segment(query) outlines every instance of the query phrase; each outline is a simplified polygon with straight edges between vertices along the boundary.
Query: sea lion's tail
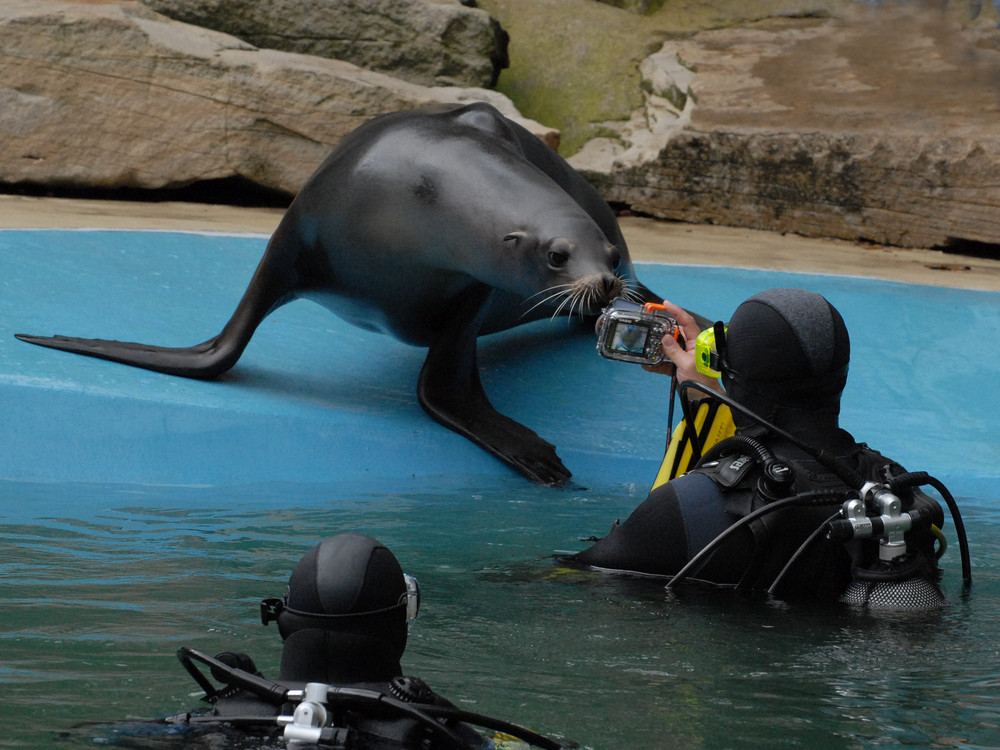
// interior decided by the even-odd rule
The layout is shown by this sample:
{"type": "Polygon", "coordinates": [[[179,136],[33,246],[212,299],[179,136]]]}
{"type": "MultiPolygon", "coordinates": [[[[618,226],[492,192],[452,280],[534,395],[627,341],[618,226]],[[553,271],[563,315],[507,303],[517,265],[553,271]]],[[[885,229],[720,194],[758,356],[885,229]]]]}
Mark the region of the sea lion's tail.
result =
{"type": "Polygon", "coordinates": [[[52,337],[15,334],[18,339],[33,344],[121,363],[163,373],[197,379],[213,379],[230,369],[239,359],[260,322],[272,311],[292,299],[297,280],[294,273],[281,269],[269,247],[230,320],[218,335],[200,344],[189,347],[164,347],[132,342],[59,336],[52,337]]]}

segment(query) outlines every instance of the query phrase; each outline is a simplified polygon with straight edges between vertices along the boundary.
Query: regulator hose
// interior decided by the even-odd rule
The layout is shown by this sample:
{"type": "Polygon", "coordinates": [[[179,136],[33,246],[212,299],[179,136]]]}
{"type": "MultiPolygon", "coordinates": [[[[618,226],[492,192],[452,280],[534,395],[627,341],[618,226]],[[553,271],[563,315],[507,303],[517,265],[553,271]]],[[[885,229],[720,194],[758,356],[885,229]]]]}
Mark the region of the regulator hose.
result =
{"type": "MultiPolygon", "coordinates": [[[[464,722],[510,734],[542,750],[563,750],[563,746],[557,742],[511,722],[466,711],[454,707],[407,703],[375,690],[349,687],[329,686],[326,696],[330,703],[353,703],[388,706],[411,718],[445,738],[449,744],[460,750],[471,750],[469,743],[436,719],[441,718],[464,722]]],[[[224,675],[229,684],[246,689],[276,707],[289,701],[289,688],[232,666],[190,647],[180,647],[177,653],[179,660],[205,691],[208,702],[215,702],[218,692],[192,661],[198,661],[212,668],[213,674],[224,675]]],[[[275,717],[226,717],[227,723],[258,724],[275,724],[275,717]]],[[[205,723],[219,720],[217,716],[198,720],[192,716],[191,723],[205,723]]]]}
{"type": "Polygon", "coordinates": [[[962,568],[963,585],[966,589],[971,586],[971,559],[965,527],[956,501],[951,493],[941,481],[931,476],[926,471],[902,473],[889,480],[889,490],[898,495],[901,491],[928,484],[934,487],[946,502],[955,527],[958,538],[962,568]]]}
{"type": "Polygon", "coordinates": [[[842,503],[852,491],[840,489],[821,489],[808,491],[800,494],[774,501],[747,514],[728,527],[706,545],[675,574],[665,586],[666,590],[671,590],[699,569],[722,543],[738,530],[764,515],[795,505],[830,505],[842,503]]]}
{"type": "Polygon", "coordinates": [[[734,435],[715,444],[699,460],[699,465],[703,465],[708,462],[719,459],[727,448],[732,445],[737,444],[749,451],[760,465],[765,465],[776,461],[774,454],[761,441],[746,435],[734,435]]]}
{"type": "Polygon", "coordinates": [[[751,453],[753,458],[762,468],[763,472],[759,488],[768,500],[772,500],[787,496],[794,479],[794,473],[789,465],[777,459],[773,452],[761,441],[747,435],[734,435],[717,443],[697,462],[696,467],[702,466],[709,462],[728,454],[729,449],[735,445],[751,453]]]}
{"type": "Polygon", "coordinates": [[[816,540],[824,536],[829,522],[841,516],[841,512],[838,510],[815,529],[792,555],[772,582],[767,591],[768,595],[775,596],[782,581],[787,574],[806,551],[816,540]]]}
{"type": "Polygon", "coordinates": [[[232,666],[190,647],[182,646],[177,650],[177,656],[183,666],[205,692],[203,700],[209,703],[215,703],[218,698],[218,691],[192,661],[198,661],[212,668],[213,674],[225,676],[229,684],[245,689],[273,705],[280,706],[287,700],[288,688],[278,683],[232,666]]]}
{"type": "MultiPolygon", "coordinates": [[[[685,419],[691,419],[691,407],[686,395],[687,390],[696,390],[710,397],[717,399],[731,408],[748,417],[775,434],[803,450],[813,457],[850,487],[858,491],[864,486],[865,480],[859,472],[825,451],[811,446],[792,434],[780,428],[737,402],[727,395],[715,389],[693,380],[688,380],[681,383],[679,387],[685,419]]],[[[692,440],[692,449],[697,457],[701,457],[701,445],[692,440]]],[[[693,420],[688,424],[694,424],[693,420]]]]}
{"type": "Polygon", "coordinates": [[[502,732],[516,737],[542,750],[565,750],[565,746],[553,740],[528,729],[507,721],[460,709],[456,707],[426,705],[421,708],[429,715],[439,718],[451,719],[502,732]]]}

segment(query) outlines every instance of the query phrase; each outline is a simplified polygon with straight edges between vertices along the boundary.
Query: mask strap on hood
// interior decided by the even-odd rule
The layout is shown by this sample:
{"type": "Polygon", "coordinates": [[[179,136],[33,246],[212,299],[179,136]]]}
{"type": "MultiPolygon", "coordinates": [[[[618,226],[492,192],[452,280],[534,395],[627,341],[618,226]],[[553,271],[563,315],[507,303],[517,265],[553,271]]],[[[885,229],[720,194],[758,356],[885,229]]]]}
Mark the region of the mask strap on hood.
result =
{"type": "Polygon", "coordinates": [[[411,626],[418,616],[420,605],[420,590],[419,583],[415,577],[404,573],[404,578],[406,589],[396,604],[381,609],[362,612],[332,614],[308,612],[289,607],[283,598],[267,598],[262,600],[260,604],[261,622],[265,625],[278,620],[283,611],[300,617],[325,621],[341,621],[351,618],[367,617],[386,613],[405,606],[407,626],[411,626]]]}
{"type": "Polygon", "coordinates": [[[713,327],[715,338],[715,346],[718,356],[720,367],[717,369],[721,370],[727,363],[727,347],[726,334],[727,326],[721,321],[716,321],[713,327]]]}

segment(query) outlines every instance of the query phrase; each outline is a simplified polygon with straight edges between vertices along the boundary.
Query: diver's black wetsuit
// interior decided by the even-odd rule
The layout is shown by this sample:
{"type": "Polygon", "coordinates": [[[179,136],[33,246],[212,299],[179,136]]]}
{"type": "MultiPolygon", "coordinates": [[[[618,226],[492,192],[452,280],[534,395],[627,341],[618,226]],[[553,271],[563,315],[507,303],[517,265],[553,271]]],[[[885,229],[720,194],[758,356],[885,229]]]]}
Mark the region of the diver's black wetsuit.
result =
{"type": "Polygon", "coordinates": [[[263,679],[247,655],[228,653],[212,658],[189,649],[179,652],[182,661],[203,688],[212,709],[172,717],[171,723],[237,736],[237,747],[283,736],[276,717],[293,715],[296,703],[280,705],[290,691],[311,683],[333,687],[307,703],[324,706],[329,720],[320,724],[332,735],[317,747],[365,750],[407,750],[411,748],[446,748],[450,750],[478,750],[486,740],[468,724],[455,720],[452,704],[437,695],[421,680],[403,676],[400,662],[407,640],[408,626],[419,610],[419,585],[405,574],[392,552],[374,538],[360,534],[347,533],[328,538],[308,550],[293,569],[284,598],[266,598],[261,604],[262,623],[276,622],[284,642],[277,682],[263,679]],[[192,657],[211,667],[213,676],[225,686],[218,690],[189,663],[192,657]]]}
{"type": "MultiPolygon", "coordinates": [[[[656,487],[625,521],[613,527],[609,534],[589,548],[568,558],[569,562],[598,568],[666,576],[675,575],[704,547],[744,516],[771,501],[756,491],[762,470],[744,452],[736,451],[717,461],[656,487]]],[[[789,507],[764,516],[736,531],[692,574],[691,579],[724,586],[766,591],[801,545],[841,507],[834,494],[829,503],[789,507]]],[[[836,599],[850,580],[853,567],[871,564],[862,547],[826,540],[822,535],[811,542],[805,552],[781,580],[782,595],[812,594],[836,599]]],[[[774,452],[793,468],[795,479],[788,496],[812,490],[848,490],[842,481],[800,449],[781,441],[769,441],[774,452]]],[[[847,432],[838,430],[834,455],[869,479],[884,482],[888,473],[899,475],[903,468],[863,444],[856,444],[847,432]]],[[[933,564],[933,539],[927,531],[911,532],[906,539],[911,549],[918,550],[933,564]]],[[[943,523],[943,513],[937,502],[918,491],[903,501],[929,510],[938,526],[943,523]]]]}
{"type": "MultiPolygon", "coordinates": [[[[840,398],[846,383],[851,349],[847,328],[838,311],[823,296],[801,289],[771,289],[752,296],[738,307],[724,333],[720,323],[715,328],[721,377],[731,403],[742,407],[732,411],[738,434],[711,450],[699,468],[655,488],[629,518],[590,548],[568,558],[569,562],[603,568],[674,576],[711,541],[756,509],[783,498],[814,490],[860,490],[862,480],[887,481],[886,472],[902,473],[901,467],[860,443],[839,426],[840,398]],[[793,469],[792,486],[761,485],[763,459],[758,447],[793,469]],[[821,453],[844,465],[836,474],[812,457],[821,453]]],[[[783,592],[835,595],[845,588],[854,566],[867,565],[874,545],[827,541],[820,533],[798,556],[798,550],[847,497],[826,504],[783,507],[744,526],[738,526],[691,577],[716,584],[766,590],[780,574],[783,592]],[[796,563],[782,574],[783,567],[795,555],[796,563]]],[[[934,569],[933,539],[929,531],[907,532],[907,547],[934,569]]],[[[906,511],[913,503],[925,510],[938,526],[944,521],[940,505],[919,492],[909,492],[901,500],[906,511]]]]}
{"type": "MultiPolygon", "coordinates": [[[[394,701],[400,701],[425,714],[428,706],[446,709],[454,708],[453,704],[435,693],[419,679],[401,676],[390,682],[339,684],[335,687],[387,696],[390,701],[348,699],[330,702],[327,707],[331,714],[329,725],[340,728],[336,741],[318,747],[340,747],[341,743],[357,750],[422,750],[429,747],[453,750],[477,750],[488,746],[485,738],[469,725],[448,719],[441,720],[441,724],[461,740],[460,745],[437,734],[429,722],[417,720],[398,708],[394,701]]],[[[291,716],[295,708],[295,703],[277,705],[245,689],[225,687],[221,690],[210,709],[177,715],[166,721],[174,726],[186,725],[194,731],[213,733],[223,730],[231,745],[259,747],[269,742],[280,743],[284,729],[276,723],[278,715],[291,716]]],[[[290,689],[302,689],[306,683],[281,681],[282,685],[290,689]]]]}

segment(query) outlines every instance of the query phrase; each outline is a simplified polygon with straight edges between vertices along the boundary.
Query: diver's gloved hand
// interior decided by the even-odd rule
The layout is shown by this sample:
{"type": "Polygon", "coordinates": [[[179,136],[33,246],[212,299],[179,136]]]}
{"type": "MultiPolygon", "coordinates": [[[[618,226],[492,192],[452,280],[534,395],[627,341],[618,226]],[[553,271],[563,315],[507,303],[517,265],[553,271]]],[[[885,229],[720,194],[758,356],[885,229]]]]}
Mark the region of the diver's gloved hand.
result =
{"type": "MultiPolygon", "coordinates": [[[[665,360],[657,365],[642,365],[647,371],[673,375],[675,371],[678,382],[694,380],[721,391],[721,385],[717,379],[704,375],[697,370],[695,353],[696,341],[701,331],[693,316],[687,311],[667,300],[663,300],[664,308],[676,319],[685,346],[681,346],[669,333],[663,337],[661,347],[665,360]]],[[[704,397],[701,393],[691,390],[688,397],[694,399],[704,397]]]]}

